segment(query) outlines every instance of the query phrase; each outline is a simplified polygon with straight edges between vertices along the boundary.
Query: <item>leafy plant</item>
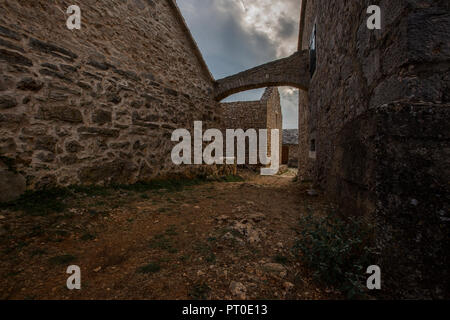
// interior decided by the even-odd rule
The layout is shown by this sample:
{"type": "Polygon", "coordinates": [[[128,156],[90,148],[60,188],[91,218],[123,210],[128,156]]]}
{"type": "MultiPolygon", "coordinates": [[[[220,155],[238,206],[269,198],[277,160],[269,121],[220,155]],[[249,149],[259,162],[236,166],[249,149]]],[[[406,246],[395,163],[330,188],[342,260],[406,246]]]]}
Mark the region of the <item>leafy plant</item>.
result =
{"type": "Polygon", "coordinates": [[[365,274],[365,270],[368,266],[373,264],[373,260],[374,249],[372,245],[371,227],[360,219],[354,218],[343,219],[333,215],[328,215],[325,217],[315,217],[310,212],[307,216],[301,219],[300,224],[301,229],[300,238],[295,244],[294,249],[300,250],[302,254],[302,259],[314,272],[315,279],[324,284],[330,285],[346,294],[348,298],[356,298],[364,296],[365,274]]]}
{"type": "Polygon", "coordinates": [[[147,274],[151,273],[155,273],[159,271],[160,271],[161,267],[159,263],[150,263],[146,265],[139,268],[138,268],[137,272],[140,273],[147,274]]]}
{"type": "Polygon", "coordinates": [[[211,290],[211,288],[205,283],[197,283],[192,286],[189,291],[189,295],[192,299],[197,300],[206,300],[211,290]]]}
{"type": "Polygon", "coordinates": [[[68,254],[63,254],[65,255],[61,255],[53,257],[49,259],[50,264],[55,265],[62,265],[70,263],[75,261],[76,259],[76,257],[72,255],[68,254]]]}

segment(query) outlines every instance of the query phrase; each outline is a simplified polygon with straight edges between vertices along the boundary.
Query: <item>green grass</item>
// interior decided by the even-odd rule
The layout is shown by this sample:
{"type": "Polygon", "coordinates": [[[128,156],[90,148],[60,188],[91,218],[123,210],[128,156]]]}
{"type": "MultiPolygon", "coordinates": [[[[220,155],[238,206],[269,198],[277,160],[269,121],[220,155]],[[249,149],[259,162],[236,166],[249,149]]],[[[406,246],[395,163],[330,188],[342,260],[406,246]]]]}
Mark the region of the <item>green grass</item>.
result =
{"type": "Polygon", "coordinates": [[[53,257],[49,259],[50,264],[55,265],[63,265],[71,263],[75,261],[76,259],[76,257],[72,255],[68,254],[63,254],[65,255],[61,255],[53,257]]]}
{"type": "Polygon", "coordinates": [[[215,263],[216,261],[216,255],[213,253],[211,253],[205,257],[205,261],[209,263],[215,263]]]}
{"type": "Polygon", "coordinates": [[[166,235],[164,234],[159,234],[161,235],[156,235],[151,241],[149,245],[150,249],[158,249],[166,251],[170,253],[175,253],[179,250],[175,248],[173,244],[171,239],[166,235]]]}
{"type": "Polygon", "coordinates": [[[237,176],[233,175],[228,175],[230,176],[226,176],[219,179],[220,180],[226,182],[243,182],[244,180],[245,179],[240,176],[236,175],[237,176]]]}
{"type": "Polygon", "coordinates": [[[37,248],[39,249],[36,249],[30,252],[30,254],[32,257],[37,256],[41,256],[47,253],[48,252],[44,249],[37,248]]]}
{"type": "Polygon", "coordinates": [[[284,264],[284,265],[288,263],[289,259],[286,257],[281,255],[277,255],[273,257],[273,261],[280,264],[284,264]]]}
{"type": "Polygon", "coordinates": [[[86,241],[94,240],[96,237],[95,235],[88,232],[85,232],[80,238],[81,240],[86,241]]]}
{"type": "Polygon", "coordinates": [[[367,291],[365,287],[365,281],[366,277],[365,270],[377,260],[374,250],[372,228],[361,220],[354,218],[344,219],[330,213],[325,217],[316,217],[310,213],[300,220],[300,227],[302,231],[294,249],[302,253],[300,258],[314,273],[314,278],[321,283],[332,286],[348,296],[348,298],[355,298],[364,297],[367,291]]]}
{"type": "Polygon", "coordinates": [[[137,272],[140,273],[147,274],[159,272],[161,269],[161,267],[159,263],[152,263],[154,262],[150,263],[137,269],[137,272]]]}
{"type": "Polygon", "coordinates": [[[0,204],[0,209],[9,209],[15,211],[22,211],[26,214],[33,216],[45,216],[51,213],[56,213],[63,212],[66,208],[64,200],[70,193],[68,189],[50,189],[48,190],[44,190],[32,192],[28,191],[17,200],[13,202],[0,204]]]}
{"type": "Polygon", "coordinates": [[[208,296],[211,290],[211,289],[207,284],[203,283],[195,283],[190,289],[188,295],[189,293],[189,297],[195,300],[203,300],[207,299],[208,296]]]}
{"type": "MultiPolygon", "coordinates": [[[[27,191],[17,200],[12,202],[0,204],[0,209],[7,209],[15,211],[23,211],[25,214],[33,216],[46,216],[50,214],[64,212],[68,206],[67,202],[74,198],[87,196],[92,197],[105,197],[112,196],[117,191],[124,191],[140,193],[141,199],[149,199],[149,196],[145,193],[149,191],[159,191],[164,190],[168,192],[181,191],[187,187],[197,186],[208,182],[205,178],[187,179],[154,180],[149,182],[141,182],[130,185],[90,186],[73,186],[65,188],[57,188],[35,191],[27,191]]],[[[224,182],[234,182],[243,181],[242,177],[236,176],[229,176],[219,179],[224,182]]],[[[101,207],[107,203],[103,201],[97,201],[96,204],[101,207]]],[[[89,212],[94,215],[98,212],[93,209],[89,212]]],[[[162,208],[160,212],[167,210],[162,208]]],[[[112,205],[119,205],[117,202],[112,205]]]]}

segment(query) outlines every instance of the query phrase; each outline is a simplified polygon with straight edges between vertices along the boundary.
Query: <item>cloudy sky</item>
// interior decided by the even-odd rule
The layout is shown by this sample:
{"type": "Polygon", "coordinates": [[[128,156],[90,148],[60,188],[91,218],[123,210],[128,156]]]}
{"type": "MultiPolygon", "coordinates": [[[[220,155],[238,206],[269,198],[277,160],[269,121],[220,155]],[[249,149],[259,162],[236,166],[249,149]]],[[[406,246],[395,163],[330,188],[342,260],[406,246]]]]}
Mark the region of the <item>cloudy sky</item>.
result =
{"type": "MultiPolygon", "coordinates": [[[[214,77],[219,79],[279,58],[288,56],[295,52],[297,47],[299,17],[300,13],[300,0],[285,0],[281,1],[265,0],[176,0],[203,55],[214,77]]],[[[288,87],[280,88],[284,128],[298,128],[298,91],[288,87]]],[[[260,89],[241,93],[229,97],[224,101],[251,100],[259,100],[264,90],[260,89]]]]}

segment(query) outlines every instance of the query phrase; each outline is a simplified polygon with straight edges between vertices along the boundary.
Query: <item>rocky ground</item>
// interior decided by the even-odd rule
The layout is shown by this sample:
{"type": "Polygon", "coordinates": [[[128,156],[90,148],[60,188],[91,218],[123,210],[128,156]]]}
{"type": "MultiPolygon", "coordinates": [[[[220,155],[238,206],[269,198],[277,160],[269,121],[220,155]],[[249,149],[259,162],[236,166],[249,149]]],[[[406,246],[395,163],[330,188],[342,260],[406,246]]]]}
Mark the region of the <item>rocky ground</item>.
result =
{"type": "Polygon", "coordinates": [[[314,283],[310,271],[303,266],[301,257],[292,249],[299,231],[298,219],[309,208],[321,213],[327,206],[321,195],[308,195],[308,185],[294,182],[295,173],[291,170],[281,176],[264,177],[248,172],[243,173],[244,181],[232,182],[210,182],[175,190],[164,189],[143,191],[129,190],[98,190],[89,194],[76,193],[64,201],[64,209],[42,215],[4,209],[0,211],[0,277],[2,281],[0,299],[331,299],[340,298],[339,293],[314,283]],[[66,286],[66,268],[73,264],[81,267],[81,290],[68,290],[66,286]]]}

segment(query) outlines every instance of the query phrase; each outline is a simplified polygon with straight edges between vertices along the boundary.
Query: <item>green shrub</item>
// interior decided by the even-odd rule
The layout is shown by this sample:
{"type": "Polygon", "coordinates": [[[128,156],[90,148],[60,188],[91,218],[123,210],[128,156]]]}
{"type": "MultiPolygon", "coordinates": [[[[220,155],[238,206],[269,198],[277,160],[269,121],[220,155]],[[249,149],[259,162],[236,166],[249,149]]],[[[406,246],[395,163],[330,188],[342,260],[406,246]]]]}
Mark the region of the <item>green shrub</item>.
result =
{"type": "Polygon", "coordinates": [[[366,268],[374,263],[374,251],[371,239],[371,227],[359,219],[351,218],[345,220],[333,215],[329,215],[325,217],[316,217],[309,213],[306,217],[302,218],[300,222],[301,232],[301,237],[296,243],[294,248],[301,251],[303,260],[309,268],[313,270],[315,279],[326,285],[330,285],[347,295],[348,298],[359,298],[365,295],[366,268]]]}
{"type": "Polygon", "coordinates": [[[63,265],[71,263],[77,260],[75,256],[68,254],[63,254],[65,255],[61,255],[53,257],[49,259],[50,264],[55,265],[63,265]]]}
{"type": "Polygon", "coordinates": [[[150,263],[146,265],[139,268],[138,268],[137,272],[140,273],[147,274],[151,273],[155,273],[161,270],[161,267],[159,263],[150,263]]]}
{"type": "Polygon", "coordinates": [[[189,297],[195,300],[206,300],[208,296],[211,291],[211,288],[205,283],[195,283],[189,290],[189,294],[188,292],[189,297]]]}

